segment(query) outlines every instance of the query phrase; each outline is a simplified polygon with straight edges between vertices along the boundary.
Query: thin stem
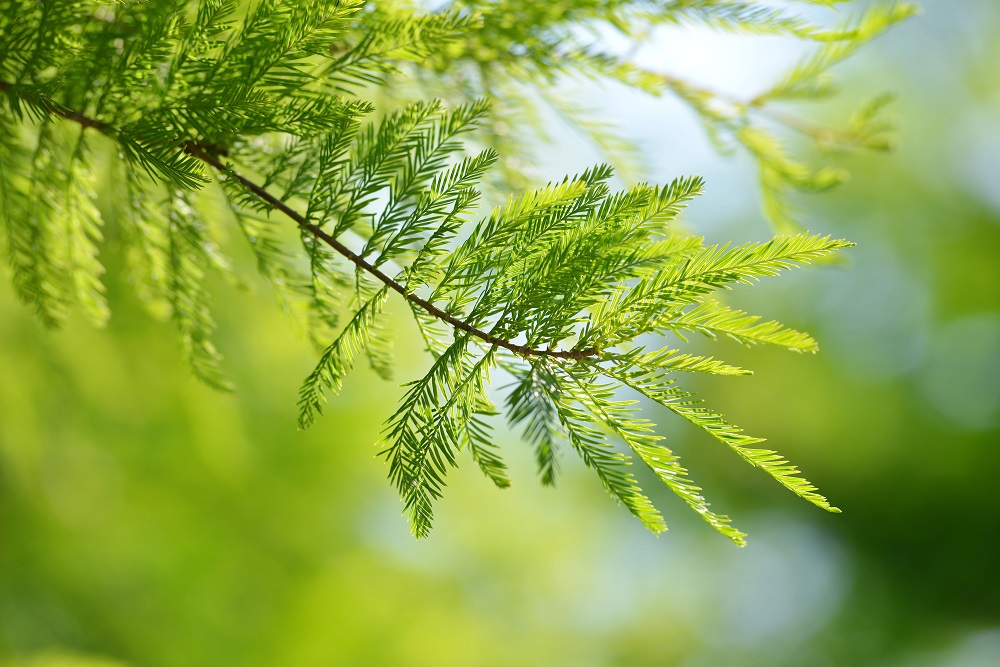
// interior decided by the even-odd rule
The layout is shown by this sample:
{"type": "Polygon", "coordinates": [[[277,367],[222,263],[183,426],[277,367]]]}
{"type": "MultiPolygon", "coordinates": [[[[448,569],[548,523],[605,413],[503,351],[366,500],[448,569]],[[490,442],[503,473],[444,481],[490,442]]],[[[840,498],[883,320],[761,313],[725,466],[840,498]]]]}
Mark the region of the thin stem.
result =
{"type": "MultiPolygon", "coordinates": [[[[355,265],[373,276],[407,300],[455,328],[496,346],[522,356],[539,356],[575,360],[598,355],[599,351],[592,347],[567,351],[534,348],[494,336],[452,315],[430,302],[406,290],[404,286],[373,265],[315,224],[309,223],[306,218],[281,199],[273,195],[263,187],[223,164],[209,147],[193,142],[188,142],[182,146],[186,153],[200,160],[214,169],[234,179],[258,198],[281,212],[355,265]]],[[[84,128],[93,128],[101,133],[113,135],[113,129],[108,124],[72,110],[50,103],[48,107],[52,114],[77,123],[84,128]]],[[[12,86],[7,82],[0,80],[0,92],[7,92],[12,86]]]]}
{"type": "Polygon", "coordinates": [[[564,351],[536,349],[493,336],[446,312],[432,303],[406,290],[404,286],[386,274],[316,225],[309,222],[298,212],[254,182],[223,164],[218,159],[195,144],[189,144],[186,149],[187,153],[201,160],[218,171],[228,174],[260,199],[281,212],[357,266],[375,277],[388,287],[434,316],[456,328],[489,343],[523,356],[545,356],[567,359],[577,359],[597,355],[597,350],[593,348],[564,351]]]}
{"type": "Polygon", "coordinates": [[[848,131],[812,122],[803,118],[763,105],[755,99],[748,101],[731,94],[695,85],[685,80],[660,72],[650,72],[655,74],[671,89],[684,89],[718,100],[731,107],[742,117],[754,114],[763,117],[822,144],[837,142],[843,145],[849,146],[857,144],[856,138],[848,131]]]}

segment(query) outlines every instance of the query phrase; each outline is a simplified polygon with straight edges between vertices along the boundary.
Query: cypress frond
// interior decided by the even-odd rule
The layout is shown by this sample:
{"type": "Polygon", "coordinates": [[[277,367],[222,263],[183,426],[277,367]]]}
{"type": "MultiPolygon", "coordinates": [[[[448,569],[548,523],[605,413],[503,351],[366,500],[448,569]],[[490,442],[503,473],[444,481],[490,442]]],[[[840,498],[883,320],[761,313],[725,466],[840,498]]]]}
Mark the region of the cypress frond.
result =
{"type": "Polygon", "coordinates": [[[476,29],[482,21],[477,14],[445,11],[440,13],[423,16],[411,16],[386,20],[376,14],[366,32],[361,33],[355,43],[342,50],[338,48],[334,60],[325,67],[324,74],[335,86],[350,87],[361,85],[377,85],[383,82],[387,74],[398,71],[400,64],[404,62],[418,62],[442,51],[450,43],[460,39],[470,31],[476,29]]]}
{"type": "Polygon", "coordinates": [[[859,16],[845,24],[837,31],[850,35],[852,39],[826,44],[808,56],[771,88],[753,99],[753,104],[758,105],[770,100],[812,96],[822,91],[825,83],[821,78],[829,68],[848,57],[860,48],[896,24],[916,14],[920,10],[916,4],[902,0],[892,0],[891,2],[875,3],[859,16]]]}
{"type": "Polygon", "coordinates": [[[779,237],[765,243],[749,243],[739,247],[717,246],[704,247],[689,256],[668,264],[665,268],[633,285],[621,284],[609,300],[603,302],[591,318],[583,335],[584,340],[602,347],[618,344],[644,333],[669,330],[668,321],[680,307],[700,301],[708,293],[735,283],[751,284],[763,277],[773,276],[793,266],[808,263],[852,244],[820,235],[804,235],[779,237]]]}
{"type": "MultiPolygon", "coordinates": [[[[523,91],[536,91],[569,74],[610,81],[653,95],[674,94],[694,110],[719,148],[748,152],[758,169],[765,211],[777,229],[798,230],[793,194],[829,188],[843,180],[843,172],[798,158],[773,125],[803,134],[821,148],[886,148],[891,143],[883,96],[862,107],[841,130],[817,125],[772,108],[773,101],[817,98],[830,92],[829,69],[915,10],[908,2],[875,2],[855,20],[836,25],[801,18],[793,8],[748,0],[681,0],[669,2],[454,2],[439,12],[424,12],[406,3],[278,0],[166,0],[154,3],[87,3],[74,0],[0,0],[0,231],[16,294],[50,326],[60,325],[75,308],[100,325],[110,314],[102,282],[105,223],[120,244],[128,280],[147,309],[177,326],[182,352],[203,383],[229,390],[214,337],[211,273],[239,281],[215,239],[213,195],[222,194],[257,266],[286,310],[305,321],[312,342],[325,345],[299,392],[299,426],[311,426],[362,354],[382,377],[393,374],[393,333],[381,320],[391,294],[405,302],[434,361],[423,377],[407,384],[401,404],[385,424],[382,455],[416,537],[427,536],[447,473],[463,450],[498,488],[511,482],[491,428],[499,412],[525,432],[543,484],[554,484],[567,444],[613,496],[654,533],[667,527],[630,468],[634,456],[719,532],[741,545],[745,536],[712,509],[675,455],[620,391],[636,391],[706,431],[798,495],[826,509],[834,509],[787,461],[698,403],[673,380],[677,373],[748,375],[750,371],[672,346],[649,345],[656,336],[699,334],[814,353],[818,345],[808,335],[715,302],[712,294],[818,260],[851,245],[825,235],[787,234],[762,243],[712,244],[678,229],[677,218],[705,184],[695,176],[613,190],[613,170],[605,164],[503,198],[482,216],[474,212],[497,184],[492,171],[516,172],[486,140],[527,161],[544,128],[529,126],[538,104],[523,91]],[[817,49],[761,95],[745,100],[638,64],[605,49],[594,36],[609,26],[640,42],[656,26],[689,24],[810,41],[817,49]],[[500,411],[491,400],[490,382],[496,368],[514,379],[500,411]],[[95,165],[112,164],[107,198],[95,165]],[[285,246],[283,225],[298,229],[299,239],[285,246]]],[[[618,160],[627,155],[602,124],[589,122],[572,100],[548,96],[551,105],[618,160]]]]}
{"type": "Polygon", "coordinates": [[[389,445],[379,453],[389,459],[389,478],[396,484],[409,517],[412,532],[417,538],[428,535],[433,518],[432,502],[441,495],[447,467],[456,465],[456,453],[462,442],[460,432],[463,425],[452,416],[455,409],[464,415],[475,411],[478,398],[475,388],[479,386],[481,374],[487,371],[492,359],[492,353],[484,355],[474,364],[468,364],[467,340],[458,339],[438,359],[424,378],[412,384],[399,409],[386,423],[386,439],[389,445]]]}
{"type": "MultiPolygon", "coordinates": [[[[48,217],[41,212],[52,199],[39,197],[36,165],[38,157],[19,147],[12,128],[4,122],[2,126],[3,136],[0,140],[0,167],[3,177],[3,214],[7,257],[12,273],[14,289],[23,302],[32,306],[46,327],[57,327],[65,317],[65,304],[60,297],[59,274],[49,253],[53,243],[51,227],[45,223],[48,217]]],[[[39,142],[44,140],[40,133],[39,142]]]]}
{"type": "Polygon", "coordinates": [[[196,377],[209,386],[224,391],[233,391],[233,386],[221,370],[222,357],[212,340],[215,324],[211,312],[210,297],[205,283],[207,278],[206,267],[218,266],[214,243],[207,235],[204,225],[199,219],[197,211],[182,191],[167,195],[163,202],[167,242],[168,263],[167,268],[167,294],[172,316],[180,334],[182,349],[196,377]]]}
{"type": "Polygon", "coordinates": [[[748,463],[763,470],[788,489],[797,495],[822,508],[832,512],[840,512],[837,508],[830,505],[826,498],[818,494],[815,486],[799,476],[799,471],[774,451],[754,448],[753,446],[765,440],[745,435],[740,428],[727,422],[723,416],[696,404],[700,401],[692,400],[692,394],[676,386],[672,380],[663,378],[658,372],[648,369],[631,370],[620,366],[607,368],[606,374],[700,428],[730,448],[748,463]]]}
{"type": "Polygon", "coordinates": [[[680,465],[679,458],[669,449],[662,445],[641,441],[629,443],[631,448],[665,485],[705,520],[708,524],[731,540],[738,546],[746,546],[746,534],[732,526],[730,517],[713,512],[709,508],[709,504],[701,494],[702,489],[691,481],[685,468],[680,465]]]}
{"type": "Polygon", "coordinates": [[[598,428],[602,424],[608,427],[634,450],[633,445],[642,446],[655,441],[648,421],[630,419],[628,406],[632,404],[613,401],[614,385],[600,383],[596,377],[560,367],[556,369],[568,381],[560,383],[562,391],[554,399],[559,417],[569,441],[588,467],[595,471],[607,491],[620,502],[653,533],[664,532],[667,527],[660,513],[644,494],[633,474],[627,470],[631,463],[628,456],[613,449],[598,428]]]}
{"type": "Polygon", "coordinates": [[[324,387],[335,394],[340,391],[344,377],[351,369],[358,354],[370,345],[373,324],[380,315],[388,293],[387,288],[383,288],[370,300],[360,307],[341,333],[324,351],[315,369],[306,379],[299,393],[299,425],[303,430],[313,424],[317,415],[322,413],[326,401],[324,387]]]}
{"type": "Polygon", "coordinates": [[[102,229],[103,221],[95,202],[94,176],[87,162],[89,152],[82,132],[69,164],[66,182],[65,203],[63,214],[65,218],[68,272],[75,292],[75,299],[93,323],[102,327],[111,315],[105,297],[105,289],[101,281],[104,268],[98,258],[99,252],[98,245],[103,239],[102,229]]]}
{"type": "Polygon", "coordinates": [[[125,164],[116,175],[124,181],[124,185],[120,207],[123,212],[119,225],[124,251],[126,273],[141,302],[150,314],[162,320],[168,319],[172,313],[169,282],[171,259],[169,225],[161,204],[162,193],[154,193],[148,184],[142,180],[137,172],[125,164]]]}
{"type": "Polygon", "coordinates": [[[739,428],[728,423],[723,416],[705,408],[695,407],[685,402],[669,402],[663,404],[675,413],[704,430],[728,446],[748,463],[763,470],[788,489],[797,495],[822,508],[832,512],[840,512],[838,508],[831,506],[825,497],[817,493],[817,489],[807,480],[799,476],[799,470],[774,451],[755,448],[751,446],[765,440],[746,436],[739,428]]]}
{"type": "Polygon", "coordinates": [[[562,439],[559,416],[554,397],[559,395],[559,383],[548,366],[542,363],[532,363],[525,368],[516,366],[512,369],[518,381],[514,389],[509,395],[507,401],[509,422],[513,425],[524,423],[524,438],[535,448],[535,459],[542,484],[549,486],[554,485],[559,466],[558,461],[558,441],[562,439]]]}
{"type": "Polygon", "coordinates": [[[652,352],[645,352],[643,348],[638,348],[608,359],[614,363],[667,372],[676,371],[691,373],[703,373],[732,376],[741,375],[751,375],[752,371],[731,365],[709,356],[695,355],[681,352],[677,349],[666,347],[652,352]]]}
{"type": "Polygon", "coordinates": [[[747,345],[762,343],[776,345],[798,352],[818,352],[818,345],[814,339],[807,334],[787,328],[775,321],[760,322],[761,317],[747,314],[743,311],[728,308],[712,301],[707,301],[668,320],[662,325],[662,329],[681,335],[684,331],[701,333],[713,338],[722,335],[747,345]]]}
{"type": "MultiPolygon", "coordinates": [[[[673,12],[668,15],[668,20],[673,23],[695,23],[733,32],[768,35],[789,35],[807,40],[823,42],[839,41],[853,37],[853,32],[842,30],[826,30],[786,11],[778,8],[762,6],[755,3],[713,0],[681,0],[671,3],[673,12]]],[[[650,18],[655,20],[656,14],[652,12],[650,18]]]]}

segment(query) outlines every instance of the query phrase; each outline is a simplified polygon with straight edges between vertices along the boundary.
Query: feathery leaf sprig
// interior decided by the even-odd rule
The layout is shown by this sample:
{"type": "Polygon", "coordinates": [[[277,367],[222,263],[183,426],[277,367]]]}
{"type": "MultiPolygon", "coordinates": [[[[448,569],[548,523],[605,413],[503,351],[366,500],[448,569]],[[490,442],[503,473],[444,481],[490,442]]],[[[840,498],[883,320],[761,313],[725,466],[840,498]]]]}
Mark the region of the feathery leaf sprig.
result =
{"type": "MultiPolygon", "coordinates": [[[[408,383],[400,406],[386,422],[381,452],[416,537],[427,536],[449,471],[464,453],[501,489],[512,484],[491,429],[501,410],[532,446],[542,484],[556,483],[565,449],[576,453],[610,495],[655,533],[667,525],[631,467],[635,458],[719,533],[742,545],[745,536],[711,506],[653,423],[638,413],[642,397],[700,428],[797,495],[827,510],[836,511],[790,463],[700,403],[676,382],[685,374],[747,375],[750,371],[670,345],[647,348],[657,337],[699,334],[809,353],[818,348],[811,336],[717,303],[714,293],[829,256],[851,244],[801,232],[740,246],[712,245],[677,229],[676,219],[704,187],[697,176],[612,190],[613,169],[605,164],[510,197],[485,214],[478,213],[487,178],[504,165],[492,147],[470,152],[463,138],[478,137],[495,119],[496,107],[484,99],[403,101],[376,111],[372,99],[389,93],[395,77],[414,70],[436,73],[440,81],[465,80],[474,61],[488,97],[498,72],[536,82],[569,72],[610,77],[640,87],[678,91],[714,126],[734,131],[780,183],[817,187],[823,179],[789,159],[768,135],[743,120],[767,102],[815,93],[827,68],[912,11],[908,4],[878,5],[859,20],[830,30],[755,2],[685,0],[665,3],[579,1],[554,5],[516,0],[456,2],[438,13],[421,13],[403,4],[308,0],[92,3],[69,0],[1,0],[0,16],[0,189],[3,244],[17,294],[50,326],[60,325],[75,308],[99,325],[110,315],[102,279],[105,230],[110,226],[121,243],[128,280],[153,314],[173,321],[194,375],[213,387],[228,390],[212,309],[211,276],[234,274],[221,249],[217,201],[224,200],[260,271],[290,313],[305,314],[311,337],[324,351],[299,392],[300,427],[310,427],[363,354],[383,377],[394,370],[385,311],[395,299],[410,310],[433,362],[425,376],[408,383]],[[741,31],[788,35],[817,42],[820,49],[780,83],[735,113],[717,111],[717,97],[600,52],[567,26],[611,25],[629,35],[646,26],[692,22],[741,31]],[[97,165],[108,163],[119,187],[101,201],[97,165]],[[512,379],[498,410],[490,380],[497,373],[512,379]],[[287,243],[295,229],[300,247],[287,243]]],[[[854,136],[875,140],[879,103],[857,116],[854,136]]]]}

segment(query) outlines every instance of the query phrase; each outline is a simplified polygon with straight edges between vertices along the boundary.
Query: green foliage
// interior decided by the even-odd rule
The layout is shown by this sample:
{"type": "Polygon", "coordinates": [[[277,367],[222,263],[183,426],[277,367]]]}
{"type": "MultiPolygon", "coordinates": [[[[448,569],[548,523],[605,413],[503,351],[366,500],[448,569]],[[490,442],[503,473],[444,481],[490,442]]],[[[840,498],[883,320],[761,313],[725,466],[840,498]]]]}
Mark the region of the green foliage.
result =
{"type": "MultiPolygon", "coordinates": [[[[817,5],[808,12],[815,20],[800,15],[794,3],[739,2],[732,0],[676,0],[657,2],[575,0],[571,2],[536,3],[531,0],[455,0],[445,6],[481,13],[482,26],[430,58],[435,69],[405,69],[404,74],[422,81],[420,89],[439,95],[484,96],[494,101],[491,143],[509,154],[530,155],[545,138],[548,129],[538,120],[551,108],[592,143],[621,173],[633,174],[636,152],[592,112],[552,90],[552,85],[568,77],[593,79],[608,87],[623,86],[653,95],[673,95],[686,103],[702,122],[714,143],[723,151],[743,150],[756,162],[761,186],[763,212],[779,232],[792,233],[802,230],[792,194],[827,190],[845,180],[847,173],[831,166],[814,166],[790,153],[783,129],[802,135],[824,152],[864,149],[883,150],[891,145],[892,120],[885,114],[886,95],[875,97],[841,127],[830,127],[801,119],[774,105],[786,101],[822,101],[836,92],[829,69],[884,32],[919,11],[916,4],[902,0],[876,1],[846,18],[839,6],[849,2],[807,1],[796,4],[817,5]],[[816,45],[813,51],[771,86],[747,99],[707,88],[676,73],[637,64],[631,55],[672,37],[664,29],[696,25],[742,34],[783,36],[816,45]],[[629,46],[626,52],[609,47],[608,32],[624,38],[629,46]],[[524,95],[525,85],[535,88],[539,94],[524,95]],[[525,126],[534,127],[534,133],[522,132],[525,126]]],[[[380,3],[373,17],[387,22],[397,15],[393,3],[380,3]]],[[[521,183],[515,169],[508,176],[521,183]]]]}
{"type": "MultiPolygon", "coordinates": [[[[670,89],[692,104],[714,133],[728,132],[758,158],[770,216],[783,227],[794,228],[782,193],[789,187],[820,189],[837,180],[830,171],[805,168],[752,119],[769,101],[821,94],[828,68],[913,10],[908,4],[875,5],[856,22],[827,30],[780,10],[749,2],[456,2],[430,15],[403,3],[202,0],[136,4],[11,0],[0,3],[0,87],[6,112],[0,127],[4,242],[17,293],[50,325],[59,325],[74,306],[99,325],[108,318],[99,259],[105,224],[113,221],[136,292],[155,314],[172,318],[194,374],[213,387],[229,389],[213,339],[210,276],[232,274],[219,248],[218,212],[209,200],[223,196],[258,264],[287,310],[304,317],[314,343],[330,342],[300,391],[300,426],[309,427],[363,352],[377,372],[388,377],[393,365],[381,314],[391,292],[410,308],[434,363],[424,377],[410,383],[402,404],[386,424],[382,452],[416,536],[427,535],[448,472],[464,450],[499,488],[511,484],[491,437],[490,377],[495,371],[513,378],[505,410],[534,446],[542,483],[555,483],[561,447],[573,449],[610,494],[655,533],[667,526],[631,471],[632,454],[715,529],[741,545],[745,536],[714,510],[629,395],[646,397],[698,426],[804,499],[834,511],[792,465],[693,400],[674,378],[680,373],[747,374],[740,368],[668,347],[646,351],[657,335],[697,333],[815,352],[811,337],[711,301],[712,293],[824,257],[851,244],[801,232],[736,247],[709,245],[674,228],[678,214],[703,188],[699,178],[680,178],[663,187],[640,183],[612,193],[613,168],[604,166],[514,196],[474,222],[486,175],[500,160],[493,149],[467,154],[461,135],[496,137],[498,107],[481,98],[509,97],[503,81],[543,85],[566,72],[608,78],[658,94],[670,89]],[[610,26],[633,38],[656,26],[695,22],[730,30],[787,35],[820,43],[819,50],[774,87],[749,103],[727,100],[670,77],[638,69],[621,56],[601,52],[587,30],[610,26]],[[427,89],[453,85],[465,100],[384,102],[376,119],[374,99],[395,93],[399,76],[411,73],[427,89]],[[101,208],[92,184],[97,154],[122,172],[123,189],[101,208]],[[302,250],[285,248],[281,228],[298,225],[302,250]],[[338,336],[331,333],[343,310],[348,319],[338,336]]],[[[856,116],[848,143],[876,146],[880,138],[879,102],[856,116]]]]}

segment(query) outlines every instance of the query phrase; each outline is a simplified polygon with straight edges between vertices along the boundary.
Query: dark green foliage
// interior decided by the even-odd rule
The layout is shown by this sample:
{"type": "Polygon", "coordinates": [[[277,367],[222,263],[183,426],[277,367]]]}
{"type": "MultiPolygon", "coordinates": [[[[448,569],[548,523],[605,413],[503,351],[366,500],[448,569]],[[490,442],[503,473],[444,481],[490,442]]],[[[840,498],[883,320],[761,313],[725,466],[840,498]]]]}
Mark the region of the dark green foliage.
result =
{"type": "MultiPolygon", "coordinates": [[[[99,325],[108,318],[99,257],[104,223],[93,188],[94,146],[123,174],[114,205],[126,262],[138,295],[155,314],[172,318],[194,373],[209,385],[228,389],[216,347],[208,283],[211,273],[231,273],[216,240],[217,211],[206,203],[209,194],[222,193],[262,272],[290,313],[305,314],[311,337],[325,350],[300,391],[300,426],[308,427],[363,353],[380,375],[392,374],[390,339],[380,320],[391,292],[411,309],[433,362],[425,377],[409,383],[403,402],[386,424],[383,452],[416,536],[426,536],[448,471],[464,450],[498,487],[511,484],[491,437],[490,377],[498,372],[513,378],[505,412],[535,448],[542,483],[555,483],[561,449],[572,448],[611,494],[655,533],[667,528],[630,469],[633,454],[708,523],[740,545],[745,536],[712,509],[650,422],[636,415],[636,397],[645,397],[695,424],[798,495],[833,511],[793,466],[697,402],[675,383],[679,373],[746,374],[742,369],[656,343],[656,335],[697,333],[814,352],[817,344],[804,334],[715,303],[710,294],[824,257],[851,244],[800,232],[738,247],[709,245],[674,228],[683,206],[703,190],[700,178],[680,178],[665,186],[641,184],[613,193],[608,165],[514,196],[474,222],[483,180],[499,158],[492,148],[469,154],[460,138],[496,121],[488,100],[393,102],[375,119],[373,102],[406,70],[469,90],[471,70],[479,71],[477,92],[495,98],[498,80],[550,81],[564,71],[611,78],[657,93],[673,89],[702,114],[713,132],[728,132],[757,156],[771,216],[783,227],[793,227],[781,194],[789,187],[820,189],[835,179],[826,171],[813,172],[791,159],[751,118],[767,101],[820,93],[827,68],[912,10],[908,4],[876,5],[857,22],[828,30],[758,3],[696,2],[455,3],[435,14],[423,14],[405,4],[309,1],[109,3],[23,0],[0,3],[0,89],[5,104],[0,132],[4,242],[16,289],[48,325],[58,325],[75,306],[99,325]],[[717,97],[665,76],[639,70],[617,56],[601,52],[570,26],[610,25],[631,36],[642,26],[692,22],[743,31],[791,35],[821,43],[820,50],[756,100],[720,111],[717,97]],[[283,247],[279,224],[298,224],[302,250],[283,247]],[[330,333],[344,310],[346,322],[339,334],[330,333]]],[[[877,103],[856,116],[850,141],[874,146],[881,137],[877,103]]]]}

